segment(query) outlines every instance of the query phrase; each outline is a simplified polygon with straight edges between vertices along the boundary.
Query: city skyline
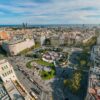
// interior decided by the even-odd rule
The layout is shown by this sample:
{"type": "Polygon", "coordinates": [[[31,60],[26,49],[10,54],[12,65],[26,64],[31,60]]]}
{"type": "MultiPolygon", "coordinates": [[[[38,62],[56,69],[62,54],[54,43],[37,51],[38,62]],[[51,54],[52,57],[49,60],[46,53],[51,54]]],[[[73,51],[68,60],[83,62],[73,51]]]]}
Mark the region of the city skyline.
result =
{"type": "Polygon", "coordinates": [[[0,24],[20,24],[24,22],[26,22],[30,24],[99,24],[100,22],[100,13],[99,15],[100,9],[100,5],[99,0],[83,0],[85,1],[79,0],[22,0],[24,1],[16,0],[0,0],[0,24]]]}

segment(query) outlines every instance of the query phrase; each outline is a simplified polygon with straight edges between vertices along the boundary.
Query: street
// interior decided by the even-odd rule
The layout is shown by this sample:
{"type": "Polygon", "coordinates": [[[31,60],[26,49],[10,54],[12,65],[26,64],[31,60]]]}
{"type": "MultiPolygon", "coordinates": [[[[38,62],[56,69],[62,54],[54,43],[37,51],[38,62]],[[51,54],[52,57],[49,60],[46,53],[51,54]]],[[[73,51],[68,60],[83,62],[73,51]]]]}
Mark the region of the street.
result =
{"type": "Polygon", "coordinates": [[[27,58],[25,57],[20,58],[22,57],[16,57],[15,59],[12,57],[11,57],[7,60],[9,60],[14,68],[15,72],[17,76],[17,77],[21,83],[26,89],[30,94],[31,91],[35,91],[33,92],[38,96],[39,100],[49,100],[50,98],[49,94],[45,92],[48,90],[49,92],[49,88],[46,88],[48,87],[44,85],[44,82],[40,81],[41,80],[37,78],[39,77],[33,75],[33,72],[35,72],[31,70],[30,72],[30,70],[26,68],[25,63],[26,62],[30,60],[27,56],[27,58]],[[23,62],[23,67],[22,65],[23,62]]]}

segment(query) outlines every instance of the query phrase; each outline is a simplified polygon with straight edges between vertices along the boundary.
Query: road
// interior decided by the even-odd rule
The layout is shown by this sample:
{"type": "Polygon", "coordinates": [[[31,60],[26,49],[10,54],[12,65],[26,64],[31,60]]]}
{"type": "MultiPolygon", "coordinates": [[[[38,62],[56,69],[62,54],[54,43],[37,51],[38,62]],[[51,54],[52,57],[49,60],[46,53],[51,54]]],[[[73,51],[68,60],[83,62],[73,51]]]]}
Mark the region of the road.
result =
{"type": "Polygon", "coordinates": [[[8,59],[11,63],[14,68],[15,72],[17,76],[17,77],[21,83],[22,85],[23,83],[23,85],[26,89],[28,92],[32,91],[32,88],[40,92],[39,96],[37,93],[39,100],[49,100],[50,98],[49,99],[50,96],[46,93],[44,88],[41,89],[40,83],[42,86],[43,84],[46,89],[46,86],[40,81],[38,80],[40,79],[36,78],[38,82],[38,83],[34,81],[33,83],[30,79],[30,77],[33,81],[34,80],[34,76],[33,73],[32,75],[33,71],[28,70],[25,65],[26,62],[31,60],[29,59],[31,58],[25,57],[21,56],[23,57],[17,56],[19,57],[9,57],[8,59]],[[19,70],[18,66],[19,64],[20,68],[24,70],[24,72],[28,73],[28,76],[27,76],[20,70],[19,70]],[[20,63],[23,63],[22,67],[21,65],[20,67],[20,63]]]}
{"type": "Polygon", "coordinates": [[[21,83],[22,85],[23,83],[23,85],[29,93],[32,91],[32,87],[33,88],[40,92],[40,95],[38,95],[39,99],[41,97],[42,91],[39,89],[41,88],[39,88],[33,83],[20,71],[19,71],[16,67],[15,72],[17,76],[17,77],[21,83]]]}

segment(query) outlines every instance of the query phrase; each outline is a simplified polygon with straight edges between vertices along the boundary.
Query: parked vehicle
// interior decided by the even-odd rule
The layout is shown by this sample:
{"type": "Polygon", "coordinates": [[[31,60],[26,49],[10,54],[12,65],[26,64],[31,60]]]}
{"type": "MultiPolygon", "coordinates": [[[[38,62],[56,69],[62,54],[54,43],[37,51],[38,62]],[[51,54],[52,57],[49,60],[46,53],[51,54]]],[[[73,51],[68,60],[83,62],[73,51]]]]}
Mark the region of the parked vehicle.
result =
{"type": "Polygon", "coordinates": [[[33,88],[32,87],[32,91],[38,95],[41,93],[37,90],[33,88]]]}
{"type": "Polygon", "coordinates": [[[33,82],[35,81],[31,78],[28,79],[32,82],[33,82]]]}
{"type": "Polygon", "coordinates": [[[38,98],[34,92],[30,92],[30,95],[37,100],[38,100],[38,98]]]}

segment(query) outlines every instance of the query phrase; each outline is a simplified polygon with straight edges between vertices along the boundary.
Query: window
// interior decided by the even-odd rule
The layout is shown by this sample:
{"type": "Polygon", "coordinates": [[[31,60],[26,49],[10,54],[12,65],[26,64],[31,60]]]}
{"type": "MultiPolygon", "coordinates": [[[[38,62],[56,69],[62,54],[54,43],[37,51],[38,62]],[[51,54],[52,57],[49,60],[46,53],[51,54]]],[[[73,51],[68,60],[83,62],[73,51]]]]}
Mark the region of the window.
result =
{"type": "Polygon", "coordinates": [[[3,66],[2,69],[3,70],[4,70],[3,66]]]}
{"type": "Polygon", "coordinates": [[[10,74],[8,70],[7,75],[9,75],[10,74]]]}
{"type": "Polygon", "coordinates": [[[2,66],[2,70],[9,68],[8,67],[6,64],[3,68],[2,66]]]}
{"type": "Polygon", "coordinates": [[[7,64],[6,67],[7,68],[8,68],[7,64]]]}
{"type": "Polygon", "coordinates": [[[7,73],[5,73],[5,76],[7,76],[7,73]]]}
{"type": "Polygon", "coordinates": [[[3,77],[5,77],[5,74],[2,74],[3,77]]]}
{"type": "Polygon", "coordinates": [[[9,72],[11,75],[11,70],[9,72]]]}
{"type": "Polygon", "coordinates": [[[6,69],[6,66],[4,66],[4,69],[6,69]]]}

